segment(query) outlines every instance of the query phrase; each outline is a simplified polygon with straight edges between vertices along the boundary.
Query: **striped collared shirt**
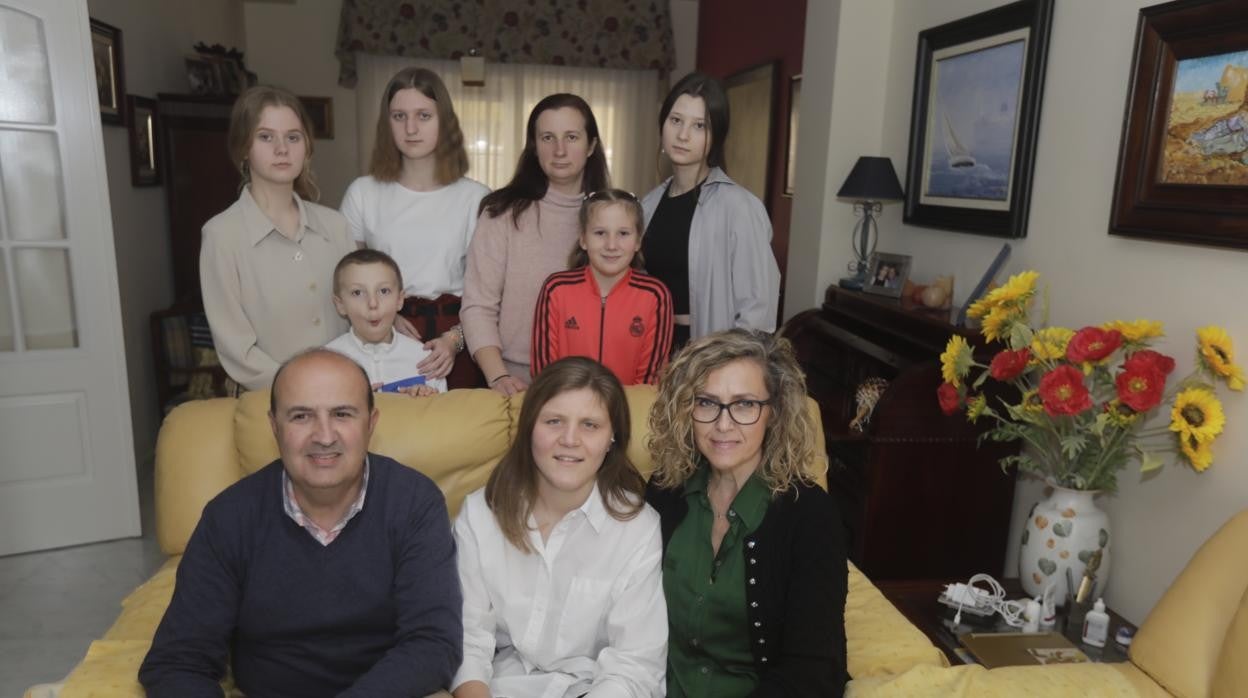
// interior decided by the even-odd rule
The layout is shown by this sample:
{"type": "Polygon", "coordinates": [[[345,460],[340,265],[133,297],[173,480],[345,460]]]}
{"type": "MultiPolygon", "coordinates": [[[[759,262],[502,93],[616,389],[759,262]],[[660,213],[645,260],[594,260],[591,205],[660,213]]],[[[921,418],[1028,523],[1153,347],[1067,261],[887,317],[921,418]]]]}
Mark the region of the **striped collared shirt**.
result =
{"type": "Polygon", "coordinates": [[[301,527],[308,531],[322,546],[327,546],[334,541],[350,520],[363,509],[369,478],[369,463],[366,455],[363,477],[358,497],[352,504],[339,522],[329,530],[323,529],[303,513],[294,495],[293,483],[284,468],[282,474],[282,494],[285,513],[301,527]]]}

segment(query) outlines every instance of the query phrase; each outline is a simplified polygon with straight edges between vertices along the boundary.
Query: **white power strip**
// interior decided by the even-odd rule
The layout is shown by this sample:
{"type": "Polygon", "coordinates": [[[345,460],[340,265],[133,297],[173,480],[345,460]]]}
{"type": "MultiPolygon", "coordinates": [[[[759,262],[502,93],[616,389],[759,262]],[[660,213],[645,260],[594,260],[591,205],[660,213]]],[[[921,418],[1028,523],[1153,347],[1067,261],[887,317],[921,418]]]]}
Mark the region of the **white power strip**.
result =
{"type": "Polygon", "coordinates": [[[987,590],[961,583],[948,584],[945,590],[938,598],[939,602],[952,608],[982,617],[991,617],[995,611],[991,593],[987,590]]]}

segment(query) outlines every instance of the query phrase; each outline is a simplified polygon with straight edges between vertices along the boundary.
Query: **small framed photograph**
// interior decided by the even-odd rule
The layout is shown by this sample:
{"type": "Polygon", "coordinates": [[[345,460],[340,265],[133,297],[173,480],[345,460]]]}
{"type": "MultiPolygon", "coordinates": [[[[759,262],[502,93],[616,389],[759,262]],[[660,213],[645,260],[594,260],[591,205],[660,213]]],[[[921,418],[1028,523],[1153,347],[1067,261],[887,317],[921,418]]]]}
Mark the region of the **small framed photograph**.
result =
{"type": "Polygon", "coordinates": [[[92,53],[97,83],[97,89],[101,119],[104,124],[125,125],[126,107],[124,100],[124,72],[122,58],[122,30],[105,23],[91,18],[90,23],[92,53]]]}
{"type": "Polygon", "coordinates": [[[867,280],[863,287],[864,292],[891,297],[900,298],[903,288],[911,270],[912,258],[908,255],[877,252],[872,255],[868,263],[868,273],[867,280]]]}
{"type": "Polygon", "coordinates": [[[129,123],[130,162],[133,187],[159,186],[162,180],[159,162],[157,136],[158,109],[156,100],[133,95],[127,95],[129,123]]]}
{"type": "Polygon", "coordinates": [[[318,140],[332,140],[334,136],[333,102],[331,97],[314,97],[300,96],[299,98],[308,113],[313,125],[313,137],[318,140]]]}

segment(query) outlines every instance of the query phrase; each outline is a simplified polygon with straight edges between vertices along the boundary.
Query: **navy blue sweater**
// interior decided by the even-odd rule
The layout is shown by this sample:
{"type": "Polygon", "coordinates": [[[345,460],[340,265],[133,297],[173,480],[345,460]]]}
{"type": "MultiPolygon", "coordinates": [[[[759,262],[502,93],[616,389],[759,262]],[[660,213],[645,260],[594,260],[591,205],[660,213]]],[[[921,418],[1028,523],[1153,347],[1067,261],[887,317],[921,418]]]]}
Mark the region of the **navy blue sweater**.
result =
{"type": "Polygon", "coordinates": [[[174,595],[138,675],[150,698],[218,696],[229,652],[237,686],[251,698],[341,696],[424,696],[446,687],[462,659],[462,602],[447,509],[442,494],[428,478],[388,458],[372,454],[365,505],[329,546],[323,546],[285,514],[282,503],[280,459],[228,488],[207,505],[178,568],[174,595]]]}

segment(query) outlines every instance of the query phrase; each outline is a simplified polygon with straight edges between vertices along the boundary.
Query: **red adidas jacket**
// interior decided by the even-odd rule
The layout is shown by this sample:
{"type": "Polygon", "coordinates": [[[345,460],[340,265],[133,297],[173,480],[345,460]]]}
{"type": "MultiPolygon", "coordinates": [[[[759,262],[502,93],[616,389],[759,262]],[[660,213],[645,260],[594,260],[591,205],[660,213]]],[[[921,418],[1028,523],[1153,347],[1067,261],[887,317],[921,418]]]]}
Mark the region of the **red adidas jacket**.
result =
{"type": "Polygon", "coordinates": [[[568,356],[584,356],[598,360],[613,372],[624,385],[657,382],[661,370],[667,362],[672,340],[673,324],[671,295],[665,285],[655,277],[630,269],[613,287],[607,297],[603,298],[590,268],[586,267],[555,273],[547,278],[536,305],[532,339],[531,372],[535,376],[548,364],[568,356]]]}

